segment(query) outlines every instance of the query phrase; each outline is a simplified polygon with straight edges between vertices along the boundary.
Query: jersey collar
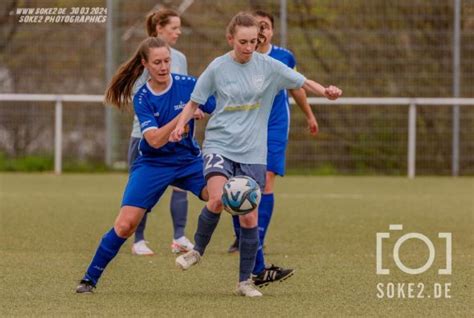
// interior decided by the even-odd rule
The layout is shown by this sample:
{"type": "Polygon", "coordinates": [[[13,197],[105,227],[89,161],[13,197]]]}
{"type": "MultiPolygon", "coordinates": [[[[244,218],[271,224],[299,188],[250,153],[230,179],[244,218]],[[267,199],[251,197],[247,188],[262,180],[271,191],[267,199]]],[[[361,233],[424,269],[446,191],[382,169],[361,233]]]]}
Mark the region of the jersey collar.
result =
{"type": "Polygon", "coordinates": [[[146,84],[148,89],[151,93],[152,95],[157,96],[161,96],[165,94],[169,91],[173,84],[173,78],[170,72],[169,77],[170,75],[170,82],[167,88],[161,92],[155,92],[151,87],[148,82],[147,80],[146,84]]]}

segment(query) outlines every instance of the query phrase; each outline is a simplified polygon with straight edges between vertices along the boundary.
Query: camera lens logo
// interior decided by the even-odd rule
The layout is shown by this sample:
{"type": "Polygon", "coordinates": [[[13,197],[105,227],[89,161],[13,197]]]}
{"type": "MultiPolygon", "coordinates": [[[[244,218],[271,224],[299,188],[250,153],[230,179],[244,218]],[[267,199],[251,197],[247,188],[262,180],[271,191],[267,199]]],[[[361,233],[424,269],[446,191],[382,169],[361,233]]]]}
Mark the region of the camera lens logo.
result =
{"type": "MultiPolygon", "coordinates": [[[[426,236],[420,233],[407,233],[399,237],[394,246],[393,251],[393,260],[398,268],[405,273],[413,275],[425,273],[431,267],[435,259],[436,251],[433,242],[426,236]],[[405,265],[401,260],[399,251],[402,245],[407,241],[413,239],[417,239],[423,242],[426,246],[429,252],[427,262],[418,268],[411,268],[405,265]]],[[[383,268],[383,239],[390,239],[390,232],[376,232],[376,275],[390,275],[390,270],[386,268],[383,268]]],[[[439,232],[437,238],[445,240],[446,265],[444,269],[438,269],[438,275],[451,275],[452,271],[452,234],[447,232],[439,232]]],[[[389,231],[399,231],[403,230],[403,224],[389,224],[389,231]]]]}

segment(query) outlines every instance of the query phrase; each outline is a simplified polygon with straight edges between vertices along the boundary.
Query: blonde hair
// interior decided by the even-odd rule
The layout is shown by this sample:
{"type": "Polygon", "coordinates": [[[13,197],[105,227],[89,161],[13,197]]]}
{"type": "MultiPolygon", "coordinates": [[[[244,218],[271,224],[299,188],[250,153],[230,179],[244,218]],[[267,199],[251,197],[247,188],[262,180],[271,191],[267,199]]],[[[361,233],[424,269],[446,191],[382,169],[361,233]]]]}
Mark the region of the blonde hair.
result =
{"type": "Polygon", "coordinates": [[[148,61],[149,51],[152,48],[158,48],[165,47],[169,50],[167,43],[162,39],[155,37],[149,37],[142,41],[134,54],[128,61],[122,64],[112,78],[106,90],[105,95],[104,103],[113,105],[120,109],[127,107],[130,103],[134,83],[140,76],[144,70],[144,67],[141,61],[144,60],[148,61]]]}

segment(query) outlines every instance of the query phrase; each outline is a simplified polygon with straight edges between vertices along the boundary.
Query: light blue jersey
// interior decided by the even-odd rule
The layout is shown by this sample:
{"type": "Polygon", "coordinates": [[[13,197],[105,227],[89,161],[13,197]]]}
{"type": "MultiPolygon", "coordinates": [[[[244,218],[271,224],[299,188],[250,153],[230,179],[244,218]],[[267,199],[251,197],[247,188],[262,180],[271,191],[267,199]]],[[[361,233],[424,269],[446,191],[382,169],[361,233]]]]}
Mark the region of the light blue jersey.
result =
{"type": "MultiPolygon", "coordinates": [[[[170,48],[171,54],[171,67],[170,69],[171,73],[186,75],[188,74],[187,67],[187,61],[185,55],[181,52],[175,49],[170,48]]],[[[147,82],[150,77],[147,69],[145,69],[141,75],[134,84],[132,91],[132,100],[135,95],[139,89],[141,87],[147,82]]],[[[140,126],[137,116],[135,114],[132,128],[131,137],[138,138],[142,137],[140,126]]]]}
{"type": "Polygon", "coordinates": [[[269,117],[274,99],[278,92],[283,89],[301,88],[306,80],[303,75],[291,69],[282,63],[266,55],[254,52],[250,61],[244,64],[234,61],[229,53],[215,59],[198,79],[196,86],[191,96],[191,100],[199,104],[205,103],[210,95],[214,95],[216,99],[216,109],[207,124],[203,149],[204,154],[219,154],[235,162],[247,164],[267,164],[267,131],[269,117]]]}

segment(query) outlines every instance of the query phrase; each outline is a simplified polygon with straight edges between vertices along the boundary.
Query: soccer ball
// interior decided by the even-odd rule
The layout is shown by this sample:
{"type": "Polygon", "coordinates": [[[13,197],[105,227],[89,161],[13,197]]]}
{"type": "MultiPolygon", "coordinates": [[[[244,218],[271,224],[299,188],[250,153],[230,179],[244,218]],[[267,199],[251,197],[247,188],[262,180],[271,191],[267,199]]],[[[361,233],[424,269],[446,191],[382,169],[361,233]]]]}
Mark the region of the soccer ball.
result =
{"type": "Polygon", "coordinates": [[[249,177],[245,176],[236,176],[231,178],[224,184],[222,198],[224,209],[232,215],[244,215],[257,208],[261,198],[261,191],[256,181],[249,177]]]}

